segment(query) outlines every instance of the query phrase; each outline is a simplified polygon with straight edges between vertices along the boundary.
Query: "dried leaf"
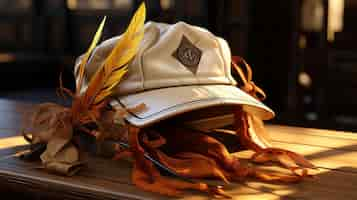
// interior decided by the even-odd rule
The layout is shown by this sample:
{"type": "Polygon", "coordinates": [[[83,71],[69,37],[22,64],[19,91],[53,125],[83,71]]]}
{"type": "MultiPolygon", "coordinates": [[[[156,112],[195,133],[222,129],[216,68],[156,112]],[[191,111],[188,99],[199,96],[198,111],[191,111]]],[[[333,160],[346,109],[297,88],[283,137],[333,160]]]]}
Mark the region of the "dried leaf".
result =
{"type": "Polygon", "coordinates": [[[85,164],[81,162],[69,163],[53,162],[49,162],[44,165],[45,167],[48,171],[62,175],[68,176],[72,176],[78,172],[84,165],[85,164]]]}
{"type": "Polygon", "coordinates": [[[68,121],[63,121],[63,124],[53,127],[52,129],[54,133],[51,138],[48,142],[46,151],[48,151],[51,156],[55,156],[63,147],[71,141],[73,132],[73,128],[70,120],[66,120],[68,121]]]}
{"type": "MultiPolygon", "coordinates": [[[[42,162],[46,169],[52,172],[57,173],[63,175],[71,176],[75,174],[83,165],[84,163],[80,162],[79,153],[78,149],[72,144],[68,144],[64,146],[54,155],[47,148],[46,150],[40,157],[42,162]]],[[[51,144],[46,144],[49,145],[51,144]]]]}
{"type": "Polygon", "coordinates": [[[50,156],[55,156],[65,145],[69,143],[72,138],[66,138],[54,137],[47,143],[47,147],[46,152],[48,152],[50,156]]]}
{"type": "Polygon", "coordinates": [[[26,128],[25,133],[32,133],[32,143],[37,143],[44,142],[46,143],[52,138],[56,135],[62,138],[72,138],[72,131],[71,133],[72,125],[70,121],[71,114],[69,109],[57,104],[51,103],[45,103],[37,106],[35,108],[31,115],[28,117],[30,121],[26,128]]]}
{"type": "Polygon", "coordinates": [[[54,155],[53,155],[47,150],[41,155],[41,159],[44,164],[52,162],[66,163],[69,164],[74,163],[79,161],[79,154],[78,150],[73,144],[69,144],[64,147],[54,155]]]}

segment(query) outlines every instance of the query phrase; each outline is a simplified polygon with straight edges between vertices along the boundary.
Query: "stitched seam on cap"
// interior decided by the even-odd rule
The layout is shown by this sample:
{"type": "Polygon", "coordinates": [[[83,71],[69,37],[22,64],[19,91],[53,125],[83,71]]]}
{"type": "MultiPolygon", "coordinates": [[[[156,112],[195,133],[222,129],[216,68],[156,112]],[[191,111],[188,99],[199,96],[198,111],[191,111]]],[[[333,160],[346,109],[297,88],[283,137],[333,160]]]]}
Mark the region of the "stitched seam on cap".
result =
{"type": "MultiPolygon", "coordinates": [[[[233,98],[218,98],[214,97],[216,98],[203,99],[191,101],[179,104],[174,105],[170,107],[163,109],[155,113],[149,115],[145,117],[140,117],[134,113],[130,113],[132,116],[142,120],[149,118],[151,118],[156,115],[160,115],[159,114],[164,112],[168,110],[170,110],[176,107],[182,106],[187,104],[191,104],[202,101],[222,100],[237,100],[233,98]]],[[[243,102],[238,104],[240,105],[244,105],[253,106],[263,109],[259,104],[252,103],[247,101],[241,100],[243,102]]],[[[225,103],[219,102],[219,104],[223,104],[225,103]]],[[[120,103],[123,105],[121,101],[120,103]]],[[[235,104],[233,103],[232,103],[233,105],[235,104]]],[[[125,105],[124,107],[126,108],[125,105]]]]}
{"type": "MultiPolygon", "coordinates": [[[[144,48],[142,51],[141,57],[140,60],[140,66],[142,77],[142,86],[141,90],[144,91],[146,90],[145,84],[145,80],[144,67],[144,57],[146,54],[148,49],[152,48],[159,40],[162,34],[161,29],[157,27],[158,23],[152,22],[153,26],[155,24],[157,25],[146,28],[148,29],[152,29],[154,33],[150,32],[155,36],[151,39],[152,40],[148,42],[147,46],[144,46],[144,48]]],[[[164,27],[167,31],[167,27],[168,26],[164,27]]]]}
{"type": "MultiPolygon", "coordinates": [[[[228,71],[227,73],[226,66],[227,68],[225,60],[223,54],[224,56],[223,51],[221,45],[221,44],[218,39],[217,37],[213,37],[217,44],[218,44],[220,55],[224,65],[224,72],[226,79],[228,76],[228,71]]],[[[228,78],[228,79],[230,83],[231,84],[232,84],[231,80],[228,78]]]]}

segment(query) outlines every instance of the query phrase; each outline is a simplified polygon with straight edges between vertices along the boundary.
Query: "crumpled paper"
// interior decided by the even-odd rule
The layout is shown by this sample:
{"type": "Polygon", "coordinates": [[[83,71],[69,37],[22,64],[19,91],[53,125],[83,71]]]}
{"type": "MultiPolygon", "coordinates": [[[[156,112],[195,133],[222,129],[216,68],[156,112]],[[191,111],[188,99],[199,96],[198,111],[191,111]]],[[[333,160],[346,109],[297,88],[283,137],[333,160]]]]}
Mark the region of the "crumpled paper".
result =
{"type": "Polygon", "coordinates": [[[35,107],[35,108],[28,118],[28,122],[29,126],[25,132],[29,132],[32,136],[31,141],[32,144],[43,143],[47,143],[46,150],[42,153],[40,157],[43,164],[44,168],[52,172],[70,176],[75,174],[84,164],[84,163],[80,161],[79,150],[72,144],[73,132],[70,109],[54,103],[44,103],[35,107]]]}
{"type": "MultiPolygon", "coordinates": [[[[58,151],[55,155],[51,155],[51,151],[46,150],[40,157],[42,162],[44,166],[48,171],[57,173],[63,175],[71,176],[73,175],[80,170],[80,169],[84,164],[84,163],[80,161],[80,158],[78,149],[72,144],[67,144],[66,146],[62,147],[60,151],[58,151]]],[[[49,143],[48,146],[49,148],[49,143]]]]}

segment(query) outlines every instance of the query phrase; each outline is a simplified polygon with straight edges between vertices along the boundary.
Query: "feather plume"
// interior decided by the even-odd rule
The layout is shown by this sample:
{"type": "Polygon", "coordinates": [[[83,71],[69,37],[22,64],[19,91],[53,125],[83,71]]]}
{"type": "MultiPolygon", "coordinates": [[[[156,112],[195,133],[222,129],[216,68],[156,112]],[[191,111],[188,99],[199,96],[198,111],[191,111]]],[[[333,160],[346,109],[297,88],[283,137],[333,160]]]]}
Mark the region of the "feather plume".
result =
{"type": "Polygon", "coordinates": [[[101,36],[104,26],[106,19],[106,15],[101,22],[91,43],[87,51],[84,55],[81,61],[80,65],[78,69],[78,77],[77,82],[76,93],[78,93],[79,94],[83,81],[85,69],[85,65],[86,65],[90,55],[93,50],[97,44],[101,36]]]}
{"type": "Polygon", "coordinates": [[[139,44],[142,39],[144,34],[143,27],[145,19],[146,11],[145,5],[143,2],[132,19],[127,29],[115,46],[109,55],[105,60],[103,64],[96,72],[93,76],[89,83],[88,87],[83,97],[82,103],[84,103],[88,105],[97,104],[107,97],[112,94],[112,89],[116,86],[127,71],[127,67],[126,64],[134,57],[137,52],[139,44]]]}

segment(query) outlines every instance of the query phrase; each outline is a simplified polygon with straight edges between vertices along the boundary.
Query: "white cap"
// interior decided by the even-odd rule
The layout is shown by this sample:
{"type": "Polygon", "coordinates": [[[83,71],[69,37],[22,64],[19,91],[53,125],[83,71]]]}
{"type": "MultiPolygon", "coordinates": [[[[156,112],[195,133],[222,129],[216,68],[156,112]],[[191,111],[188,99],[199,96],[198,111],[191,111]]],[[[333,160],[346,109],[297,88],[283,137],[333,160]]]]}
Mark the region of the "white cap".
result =
{"type": "MultiPolygon", "coordinates": [[[[243,109],[263,119],[270,119],[274,116],[274,112],[262,103],[236,87],[236,82],[231,75],[231,55],[229,47],[225,40],[214,35],[206,29],[180,22],[172,25],[162,23],[148,22],[144,26],[145,33],[137,54],[128,64],[128,72],[115,89],[116,100],[112,105],[127,108],[136,106],[142,103],[146,104],[146,109],[140,112],[127,115],[126,119],[135,126],[142,127],[179,114],[197,109],[220,105],[242,105],[243,109]]],[[[86,67],[87,77],[91,77],[109,54],[120,36],[102,42],[94,51],[86,67]]]]}

